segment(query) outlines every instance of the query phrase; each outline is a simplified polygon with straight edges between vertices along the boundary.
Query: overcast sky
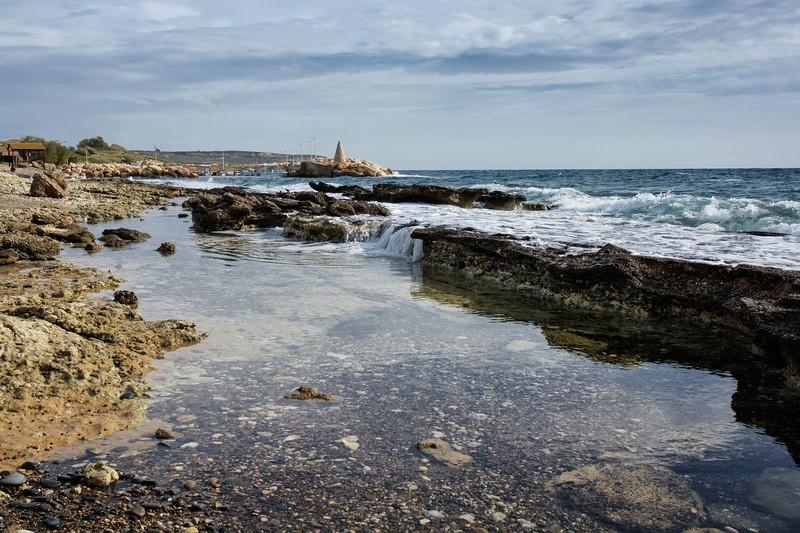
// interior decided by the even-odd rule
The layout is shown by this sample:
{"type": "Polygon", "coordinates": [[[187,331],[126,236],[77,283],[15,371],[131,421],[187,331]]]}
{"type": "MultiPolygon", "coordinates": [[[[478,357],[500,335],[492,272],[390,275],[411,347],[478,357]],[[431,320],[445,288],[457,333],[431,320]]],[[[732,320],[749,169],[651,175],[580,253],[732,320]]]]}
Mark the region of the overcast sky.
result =
{"type": "Polygon", "coordinates": [[[464,0],[338,1],[205,0],[139,1],[119,0],[39,0],[4,3],[0,9],[1,96],[0,139],[33,134],[71,144],[98,135],[131,149],[202,150],[313,151],[312,137],[320,154],[331,156],[339,139],[348,155],[400,169],[461,168],[800,167],[800,3],[796,0],[504,0],[500,2],[464,0]]]}

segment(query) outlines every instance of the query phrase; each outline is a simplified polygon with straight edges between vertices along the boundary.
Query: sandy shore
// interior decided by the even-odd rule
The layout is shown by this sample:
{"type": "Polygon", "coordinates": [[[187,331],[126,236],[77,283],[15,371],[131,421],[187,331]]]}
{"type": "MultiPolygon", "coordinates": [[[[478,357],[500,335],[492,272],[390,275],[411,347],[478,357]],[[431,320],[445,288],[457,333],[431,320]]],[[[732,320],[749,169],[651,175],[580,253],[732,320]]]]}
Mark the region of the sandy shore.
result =
{"type": "MultiPolygon", "coordinates": [[[[113,292],[123,280],[96,269],[79,268],[58,260],[58,250],[82,230],[81,223],[130,218],[182,194],[180,189],[153,186],[121,180],[88,180],[69,183],[69,195],[62,199],[30,197],[31,179],[0,171],[0,250],[8,262],[19,256],[21,260],[0,266],[0,465],[18,465],[21,461],[39,458],[53,447],[95,438],[125,428],[141,418],[145,388],[142,377],[150,368],[150,361],[173,349],[198,342],[202,337],[191,323],[179,320],[147,321],[132,306],[115,302],[113,292]]],[[[152,243],[154,253],[160,243],[152,243]]]]}

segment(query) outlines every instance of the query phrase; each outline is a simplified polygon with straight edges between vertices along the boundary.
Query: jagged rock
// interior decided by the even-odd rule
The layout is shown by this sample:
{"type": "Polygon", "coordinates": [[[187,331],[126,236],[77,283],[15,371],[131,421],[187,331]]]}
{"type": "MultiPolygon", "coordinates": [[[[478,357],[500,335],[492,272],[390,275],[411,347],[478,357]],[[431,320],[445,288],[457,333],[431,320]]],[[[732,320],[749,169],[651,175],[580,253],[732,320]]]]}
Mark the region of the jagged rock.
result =
{"type": "Polygon", "coordinates": [[[176,245],[171,242],[163,242],[159,247],[156,251],[157,251],[163,255],[171,255],[176,253],[176,245]]]}
{"type": "Polygon", "coordinates": [[[117,471],[103,462],[98,462],[87,465],[82,472],[83,482],[86,484],[95,487],[104,488],[109,486],[118,481],[120,477],[117,471]]]}
{"type": "Polygon", "coordinates": [[[308,184],[313,190],[324,193],[341,193],[352,197],[357,194],[363,195],[365,197],[370,194],[370,190],[358,185],[344,185],[338,186],[329,184],[322,182],[313,182],[313,181],[308,184]]]}
{"type": "Polygon", "coordinates": [[[490,191],[479,198],[478,201],[482,203],[484,208],[498,210],[513,210],[518,208],[526,201],[526,197],[523,195],[514,195],[500,191],[490,191]]]}
{"type": "Polygon", "coordinates": [[[205,192],[184,202],[184,207],[192,210],[192,217],[196,231],[206,232],[254,227],[262,228],[283,226],[290,214],[344,216],[363,214],[384,216],[389,214],[388,210],[378,204],[359,201],[341,200],[313,192],[302,192],[274,194],[254,193],[241,188],[227,187],[205,192]]]}
{"type": "Polygon", "coordinates": [[[655,533],[671,533],[699,526],[703,502],[683,477],[668,469],[657,465],[589,465],[560,475],[552,480],[551,488],[567,504],[625,531],[645,531],[655,533]]]}
{"type": "Polygon", "coordinates": [[[523,202],[521,205],[521,209],[529,211],[541,211],[550,210],[556,208],[557,206],[553,204],[548,204],[537,202],[523,202]]]}
{"type": "Polygon", "coordinates": [[[65,198],[68,194],[68,187],[66,181],[60,175],[50,175],[37,173],[33,178],[30,189],[30,195],[36,197],[65,198]]]}
{"type": "MultiPolygon", "coordinates": [[[[488,193],[488,189],[481,189],[461,188],[457,189],[432,185],[403,185],[383,183],[373,185],[372,198],[376,201],[393,203],[400,202],[408,202],[453,205],[465,208],[474,207],[476,201],[488,193]]],[[[357,195],[355,199],[362,199],[357,195]]]]}
{"type": "Polygon", "coordinates": [[[58,242],[50,238],[24,233],[14,232],[3,236],[0,248],[12,250],[18,254],[21,259],[34,260],[51,260],[58,256],[60,252],[60,246],[58,242]]]}
{"type": "Polygon", "coordinates": [[[308,217],[298,216],[289,218],[284,226],[283,234],[287,237],[299,238],[307,241],[326,242],[347,242],[353,240],[352,235],[370,234],[380,228],[366,221],[350,222],[335,218],[323,217],[308,217]]]}
{"type": "Polygon", "coordinates": [[[420,441],[416,444],[416,448],[420,451],[431,456],[440,461],[452,466],[461,466],[473,463],[473,458],[466,454],[453,450],[451,445],[442,439],[434,438],[428,438],[420,441]]]}
{"type": "Polygon", "coordinates": [[[134,292],[125,290],[119,290],[114,292],[114,301],[121,304],[135,307],[138,306],[138,297],[134,292]]]}
{"type": "Polygon", "coordinates": [[[456,270],[468,276],[486,278],[529,292],[533,295],[572,306],[616,310],[639,315],[666,316],[692,319],[737,330],[752,339],[751,351],[768,359],[783,360],[795,377],[800,375],[800,308],[782,305],[800,295],[800,272],[745,265],[733,267],[654,257],[635,256],[617,246],[607,245],[597,252],[578,255],[564,255],[531,247],[509,236],[489,235],[480,232],[439,228],[419,228],[412,233],[412,237],[423,241],[425,263],[430,266],[456,270]]]}
{"type": "Polygon", "coordinates": [[[125,241],[130,243],[141,242],[150,238],[151,236],[147,233],[136,230],[122,227],[124,228],[111,229],[111,228],[103,230],[102,234],[105,238],[109,235],[115,235],[125,241]]]}
{"type": "Polygon", "coordinates": [[[174,438],[174,434],[170,431],[168,429],[162,428],[158,428],[155,433],[155,437],[156,439],[165,440],[172,439],[174,438]]]}
{"type": "Polygon", "coordinates": [[[56,227],[52,226],[40,226],[35,229],[38,235],[46,236],[59,241],[76,244],[85,244],[94,242],[95,236],[87,229],[77,224],[74,223],[56,227]]]}

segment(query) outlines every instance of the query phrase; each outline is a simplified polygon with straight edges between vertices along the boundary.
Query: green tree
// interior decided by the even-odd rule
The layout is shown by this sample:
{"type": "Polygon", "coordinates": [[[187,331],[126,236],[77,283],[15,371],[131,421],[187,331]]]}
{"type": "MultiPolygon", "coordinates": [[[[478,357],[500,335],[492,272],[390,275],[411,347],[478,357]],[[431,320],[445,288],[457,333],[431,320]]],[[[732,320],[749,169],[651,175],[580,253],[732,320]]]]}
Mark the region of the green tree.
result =
{"type": "Polygon", "coordinates": [[[107,150],[110,148],[101,135],[96,137],[83,139],[79,142],[76,147],[78,151],[82,151],[87,148],[93,149],[95,151],[102,151],[107,150]]]}

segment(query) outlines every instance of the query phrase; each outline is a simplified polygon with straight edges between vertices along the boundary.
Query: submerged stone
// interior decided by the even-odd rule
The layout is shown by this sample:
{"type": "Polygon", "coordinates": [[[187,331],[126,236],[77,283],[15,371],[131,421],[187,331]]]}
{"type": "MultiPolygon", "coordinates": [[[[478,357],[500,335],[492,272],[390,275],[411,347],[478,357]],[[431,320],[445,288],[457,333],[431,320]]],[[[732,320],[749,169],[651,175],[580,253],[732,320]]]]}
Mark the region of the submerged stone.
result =
{"type": "Polygon", "coordinates": [[[436,438],[430,438],[424,439],[417,443],[416,448],[420,451],[429,455],[440,461],[452,466],[461,466],[469,464],[473,462],[473,457],[453,450],[451,445],[442,439],[436,438]]]}
{"type": "Polygon", "coordinates": [[[789,520],[800,520],[800,473],[793,469],[772,467],[764,469],[753,485],[753,492],[749,499],[751,503],[767,510],[777,516],[789,520]]]}
{"type": "Polygon", "coordinates": [[[698,494],[693,491],[686,480],[671,470],[657,465],[617,465],[588,465],[558,476],[552,480],[551,487],[565,503],[625,531],[646,531],[656,533],[672,533],[701,525],[699,518],[703,503],[698,494]]]}

